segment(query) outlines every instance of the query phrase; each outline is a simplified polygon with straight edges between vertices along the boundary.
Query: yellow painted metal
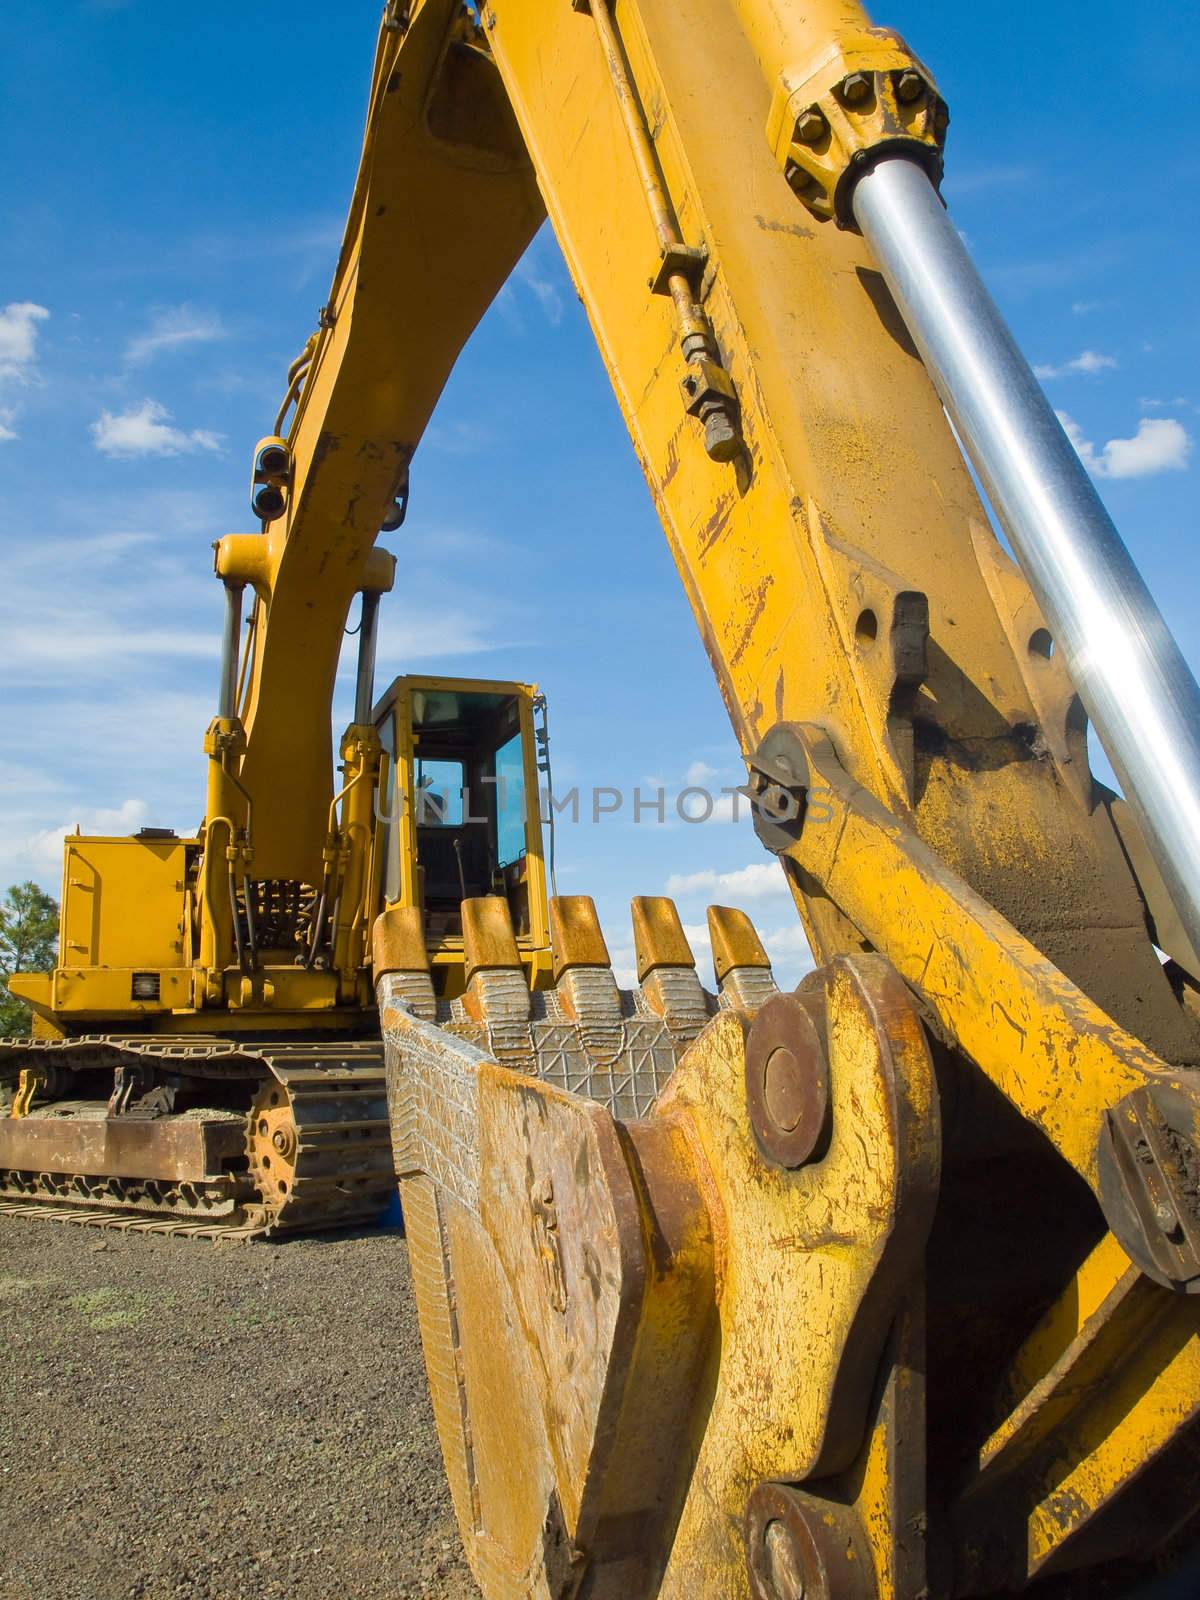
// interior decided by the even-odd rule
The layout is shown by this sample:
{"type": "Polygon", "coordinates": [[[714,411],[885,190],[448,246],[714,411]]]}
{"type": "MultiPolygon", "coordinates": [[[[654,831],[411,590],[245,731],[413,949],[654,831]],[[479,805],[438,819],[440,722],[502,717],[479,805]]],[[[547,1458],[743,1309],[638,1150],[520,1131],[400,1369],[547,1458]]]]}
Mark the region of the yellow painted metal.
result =
{"type": "Polygon", "coordinates": [[[950,1035],[1089,1183],[1097,1183],[1097,1147],[1106,1109],[1147,1081],[1186,1088],[1186,1080],[1115,1023],[992,908],[947,870],[926,846],[843,773],[822,730],[814,730],[809,752],[824,819],[806,828],[791,858],[825,887],[847,917],[929,1003],[950,1035]]]}
{"type": "Polygon", "coordinates": [[[339,978],[339,998],[345,1003],[370,1004],[371,987],[367,971],[371,926],[378,906],[374,852],[377,835],[377,799],[382,753],[380,737],[375,725],[351,725],[340,744],[342,787],[330,803],[327,830],[328,850],[335,855],[336,877],[331,876],[329,893],[339,884],[331,929],[332,965],[339,978]]]}
{"type": "Polygon", "coordinates": [[[769,969],[770,962],[765,949],[746,913],[731,907],[711,906],[708,912],[708,925],[713,953],[715,977],[720,984],[730,971],[745,968],[769,969]]]}
{"type": "Polygon", "coordinates": [[[187,857],[195,841],[74,836],[66,839],[63,878],[61,961],[67,967],[169,968],[185,966],[185,938],[180,925],[180,908],[187,875],[187,857]]]}
{"type": "Polygon", "coordinates": [[[222,974],[235,958],[235,944],[230,891],[245,881],[253,860],[251,840],[254,821],[250,797],[237,774],[246,747],[243,727],[237,718],[214,718],[205,733],[204,750],[208,759],[204,843],[197,887],[199,932],[200,992],[197,1003],[223,1004],[225,997],[222,974]]]}
{"type": "Polygon", "coordinates": [[[555,896],[550,903],[550,920],[554,958],[554,977],[556,984],[565,973],[575,966],[609,968],[610,958],[592,896],[555,896]]]}
{"type": "MultiPolygon", "coordinates": [[[[1080,795],[1087,758],[1072,688],[1059,663],[1027,648],[1042,621],[1023,581],[998,548],[937,398],[859,237],[813,223],[798,205],[765,140],[768,87],[738,7],[725,0],[631,0],[620,8],[620,31],[685,244],[708,251],[701,298],[739,396],[750,477],[706,457],[701,426],[679,410],[672,305],[646,289],[659,249],[606,61],[588,17],[512,0],[488,31],[577,287],[584,299],[744,752],[749,756],[776,721],[821,723],[852,776],[913,825],[932,848],[1110,1013],[1168,1056],[1195,1048],[1146,936],[1143,907],[1107,813],[1080,795]],[[930,645],[925,683],[898,695],[891,632],[900,596],[928,596],[930,645]]],[[[801,895],[801,910],[819,956],[855,947],[858,937],[825,897],[801,895]]]]}
{"type": "Polygon", "coordinates": [[[468,1554],[489,1600],[561,1591],[565,1575],[587,1571],[593,1593],[636,1596],[748,1595],[740,1522],[748,1494],[759,1481],[850,1472],[880,1425],[873,1417],[873,1377],[895,1310],[907,1300],[933,1212],[939,1162],[937,1097],[927,1042],[911,998],[879,957],[859,957],[828,971],[819,996],[830,1059],[830,1131],[822,1159],[790,1172],[764,1158],[751,1133],[744,1087],[747,1017],[722,1009],[683,1057],[649,1118],[617,1126],[603,1104],[489,1059],[485,1053],[387,1004],[386,980],[380,990],[414,1276],[438,1427],[468,1554]],[[442,1119],[420,1089],[422,1065],[457,1115],[442,1119]]]}
{"type": "MultiPolygon", "coordinates": [[[[1015,1409],[1047,1375],[1076,1341],[1091,1318],[1096,1315],[1131,1269],[1129,1258],[1111,1233],[1106,1233],[1069,1281],[1065,1292],[1049,1310],[1021,1347],[1011,1365],[1006,1399],[1015,1409]]],[[[1003,1442],[1011,1428],[1011,1417],[993,1434],[993,1447],[1003,1442]]]]}
{"type": "Polygon", "coordinates": [[[927,71],[896,33],[870,25],[865,9],[853,0],[825,0],[803,6],[780,4],[778,0],[737,0],[737,9],[772,98],[764,134],[778,164],[802,203],[818,218],[838,217],[843,226],[854,226],[843,188],[852,168],[886,146],[924,161],[938,179],[948,114],[927,71]]]}
{"type": "Polygon", "coordinates": [[[674,902],[666,897],[638,896],[632,904],[635,961],[639,982],[644,982],[650,973],[661,966],[694,968],[695,961],[674,902]]]}
{"type": "Polygon", "coordinates": [[[26,1068],[21,1071],[16,1092],[13,1098],[10,1115],[14,1119],[20,1119],[28,1116],[32,1108],[37,1094],[43,1082],[43,1077],[36,1069],[26,1068]]]}
{"type": "Polygon", "coordinates": [[[873,1292],[899,1216],[911,1228],[914,1214],[931,1215],[939,1162],[937,1095],[923,1033],[914,1013],[899,1008],[887,1014],[894,1078],[880,1068],[877,1020],[848,968],[834,972],[828,987],[832,1143],[822,1162],[790,1175],[763,1162],[747,1129],[741,1041],[729,1027],[709,1033],[673,1081],[656,1114],[685,1113],[719,1196],[724,1223],[719,1246],[720,1366],[710,1415],[674,1544],[664,1595],[682,1597],[697,1593],[697,1573],[708,1574],[712,1593],[743,1595],[746,1591],[742,1550],[728,1539],[728,1523],[740,1517],[751,1489],[762,1479],[796,1481],[846,1468],[859,1453],[870,1384],[846,1382],[845,1357],[867,1295],[873,1292]]]}
{"type": "MultiPolygon", "coordinates": [[[[1200,1303],[1148,1283],[1109,1234],[1096,1247],[1016,1355],[1007,1380],[1012,1409],[985,1442],[951,1513],[958,1549],[956,1565],[966,1592],[1023,1586],[1051,1567],[1075,1564],[1071,1546],[1085,1536],[1093,1519],[1161,1458],[1200,1415],[1200,1303]]],[[[1185,1489],[1179,1516],[1184,1521],[1190,1510],[1185,1489]]]]}
{"type": "Polygon", "coordinates": [[[1097,1383],[1093,1392],[1096,1402],[1082,1426],[1057,1438],[1058,1470],[1047,1472],[1027,1521],[1027,1577],[1034,1578],[1047,1568],[1075,1535],[1086,1529],[1089,1521],[1171,1446],[1200,1415],[1200,1308],[1193,1299],[1177,1306],[1152,1336],[1131,1350],[1108,1387],[1097,1383]]]}

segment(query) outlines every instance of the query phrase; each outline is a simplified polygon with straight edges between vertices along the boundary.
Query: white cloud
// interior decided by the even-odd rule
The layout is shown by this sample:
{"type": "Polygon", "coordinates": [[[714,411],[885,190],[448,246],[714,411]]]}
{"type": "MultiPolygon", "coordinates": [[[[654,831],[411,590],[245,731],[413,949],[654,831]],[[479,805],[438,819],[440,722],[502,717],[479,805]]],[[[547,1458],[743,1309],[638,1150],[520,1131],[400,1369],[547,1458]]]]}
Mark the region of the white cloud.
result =
{"type": "MultiPolygon", "coordinates": [[[[7,560],[6,583],[0,590],[0,633],[10,654],[14,680],[9,692],[35,696],[29,703],[37,706],[39,690],[83,681],[95,692],[103,681],[122,685],[134,667],[155,677],[162,691],[161,672],[172,662],[209,662],[219,651],[220,586],[204,574],[203,541],[189,539],[183,549],[169,539],[132,529],[96,534],[17,541],[7,560]]],[[[19,716],[10,699],[10,722],[19,716]]],[[[78,526],[87,527],[85,511],[78,526]]]]}
{"type": "Polygon", "coordinates": [[[188,305],[159,310],[153,314],[148,331],[131,339],[124,355],[130,364],[144,364],[160,354],[172,352],[189,345],[219,341],[227,337],[227,332],[218,313],[197,311],[188,305]]]}
{"type": "Polygon", "coordinates": [[[490,428],[472,419],[457,419],[445,424],[434,422],[427,429],[422,439],[423,447],[452,455],[471,455],[487,449],[492,445],[495,436],[490,428]]]}
{"type": "Polygon", "coordinates": [[[25,380],[31,373],[36,359],[38,323],[47,319],[50,314],[46,308],[33,302],[15,302],[7,305],[0,313],[0,379],[25,380]]]}
{"type": "Polygon", "coordinates": [[[701,760],[696,760],[691,763],[685,774],[685,783],[690,786],[705,786],[714,778],[720,775],[719,770],[701,760]]]}
{"type": "Polygon", "coordinates": [[[797,921],[776,929],[759,931],[765,948],[771,960],[774,976],[782,989],[793,988],[803,976],[814,969],[815,963],[802,923],[797,921]]]}
{"type": "Polygon", "coordinates": [[[710,894],[717,893],[752,899],[789,895],[788,886],[781,867],[776,862],[763,862],[724,872],[707,869],[688,874],[673,874],[668,878],[666,889],[668,895],[710,894]]]}
{"type": "Polygon", "coordinates": [[[557,286],[539,271],[527,255],[517,266],[517,276],[533,292],[547,320],[555,327],[561,324],[564,312],[563,300],[557,286]]]}
{"type": "Polygon", "coordinates": [[[117,414],[105,410],[91,428],[96,448],[104,454],[120,458],[133,458],[152,455],[167,456],[221,449],[221,436],[209,430],[197,429],[187,433],[170,425],[170,413],[158,402],[148,399],[117,414]]]}
{"type": "Polygon", "coordinates": [[[1118,365],[1117,361],[1112,357],[1087,349],[1078,356],[1059,366],[1044,364],[1035,365],[1034,370],[1036,376],[1042,380],[1058,378],[1074,374],[1094,375],[1104,370],[1115,369],[1118,365]]]}
{"type": "Polygon", "coordinates": [[[1059,411],[1058,417],[1084,465],[1096,476],[1117,479],[1143,477],[1165,471],[1185,469],[1192,446],[1190,436],[1177,420],[1165,418],[1141,418],[1136,433],[1131,439],[1110,439],[1098,450],[1083,434],[1081,429],[1068,414],[1059,411]]]}
{"type": "Polygon", "coordinates": [[[944,186],[948,192],[956,196],[961,196],[1000,187],[1020,186],[1029,182],[1034,175],[1029,167],[1020,165],[1005,165],[997,164],[972,170],[956,171],[952,174],[948,174],[944,186]]]}
{"type": "MultiPolygon", "coordinates": [[[[57,896],[61,885],[64,838],[78,827],[84,835],[129,835],[146,823],[148,808],[144,801],[131,799],[114,808],[80,808],[67,820],[48,828],[30,827],[31,817],[24,818],[24,828],[10,816],[0,817],[0,882],[12,882],[30,879],[57,896]]],[[[64,804],[56,794],[51,801],[56,807],[64,804]]],[[[45,785],[35,785],[35,790],[44,789],[45,785]]],[[[43,804],[48,797],[42,794],[43,804]]]]}
{"type": "Polygon", "coordinates": [[[18,436],[12,425],[16,417],[15,409],[11,407],[0,407],[0,442],[15,440],[18,436]]]}
{"type": "Polygon", "coordinates": [[[130,835],[145,824],[150,809],[144,800],[130,798],[117,807],[82,810],[69,820],[51,828],[40,830],[21,843],[22,854],[29,860],[42,881],[54,881],[52,874],[61,872],[64,836],[75,832],[77,826],[83,835],[130,835]]]}
{"type": "Polygon", "coordinates": [[[29,625],[9,625],[5,631],[5,646],[11,660],[26,670],[61,669],[73,666],[95,674],[126,662],[149,657],[202,659],[215,658],[220,651],[217,635],[196,630],[130,627],[98,615],[64,611],[58,619],[59,626],[51,631],[46,614],[29,625]]]}
{"type": "Polygon", "coordinates": [[[1187,408],[1192,403],[1184,396],[1177,396],[1170,400],[1150,397],[1139,397],[1138,402],[1139,407],[1146,410],[1156,410],[1168,408],[1187,408]]]}
{"type": "MultiPolygon", "coordinates": [[[[384,613],[381,622],[377,661],[381,668],[389,664],[400,666],[410,660],[444,659],[496,649],[506,642],[492,635],[488,629],[494,621],[481,610],[466,610],[450,606],[443,610],[437,608],[440,597],[452,598],[447,590],[435,591],[430,611],[402,611],[394,606],[391,613],[384,613]]],[[[340,671],[350,676],[355,669],[353,653],[344,649],[340,671]]],[[[353,615],[349,625],[356,625],[353,615]]]]}

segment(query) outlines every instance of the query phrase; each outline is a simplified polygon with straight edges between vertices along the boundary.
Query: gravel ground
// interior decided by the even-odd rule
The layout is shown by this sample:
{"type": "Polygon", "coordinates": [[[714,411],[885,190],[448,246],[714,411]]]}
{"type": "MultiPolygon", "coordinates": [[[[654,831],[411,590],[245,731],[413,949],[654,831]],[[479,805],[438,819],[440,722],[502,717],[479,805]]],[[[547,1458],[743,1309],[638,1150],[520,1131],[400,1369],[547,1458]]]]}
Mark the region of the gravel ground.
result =
{"type": "Polygon", "coordinates": [[[397,1232],[226,1247],[0,1217],[0,1316],[4,1323],[0,1420],[0,1593],[4,1600],[333,1600],[405,1600],[409,1597],[473,1600],[479,1595],[465,1565],[444,1480],[424,1378],[404,1239],[397,1232]]]}

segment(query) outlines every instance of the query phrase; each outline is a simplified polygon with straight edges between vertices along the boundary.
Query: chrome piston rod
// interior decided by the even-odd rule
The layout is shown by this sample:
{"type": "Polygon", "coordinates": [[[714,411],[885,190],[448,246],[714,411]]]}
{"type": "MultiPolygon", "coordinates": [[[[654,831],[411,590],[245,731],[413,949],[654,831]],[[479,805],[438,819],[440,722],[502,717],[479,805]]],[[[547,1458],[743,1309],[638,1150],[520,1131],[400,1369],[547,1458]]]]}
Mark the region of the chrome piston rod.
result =
{"type": "Polygon", "coordinates": [[[1064,431],[1005,324],[923,169],[901,155],[884,159],[855,183],[853,212],[1039,603],[1097,733],[1118,775],[1193,946],[1200,949],[1200,689],[1064,431]]]}
{"type": "Polygon", "coordinates": [[[225,623],[222,639],[219,694],[217,716],[230,721],[237,716],[237,700],[243,585],[225,583],[225,623]]]}
{"type": "Polygon", "coordinates": [[[354,721],[359,725],[370,724],[372,717],[378,617],[380,593],[363,590],[356,682],[354,721]]]}

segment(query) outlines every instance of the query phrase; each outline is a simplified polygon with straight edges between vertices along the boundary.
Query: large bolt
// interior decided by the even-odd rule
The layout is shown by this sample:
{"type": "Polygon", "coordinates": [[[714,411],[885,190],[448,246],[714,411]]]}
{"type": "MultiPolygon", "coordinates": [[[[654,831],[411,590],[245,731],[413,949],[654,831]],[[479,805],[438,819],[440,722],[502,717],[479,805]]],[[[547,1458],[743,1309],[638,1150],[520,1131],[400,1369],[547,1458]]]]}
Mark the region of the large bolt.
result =
{"type": "Polygon", "coordinates": [[[821,1036],[811,1009],[812,1002],[793,995],[781,994],[771,997],[757,1012],[746,1044],[745,1081],[749,1119],[758,1148],[769,1161],[793,1170],[813,1158],[823,1145],[829,1113],[829,1071],[821,1036]]]}
{"type": "Polygon", "coordinates": [[[749,1589],[753,1600],[874,1600],[876,1589],[874,1565],[854,1513],[832,1501],[820,1499],[788,1484],[764,1482],[752,1490],[747,1505],[744,1524],[749,1589]]]}
{"type": "Polygon", "coordinates": [[[861,104],[869,97],[871,91],[871,81],[865,73],[857,72],[849,75],[844,79],[840,87],[841,98],[846,105],[853,106],[861,104]]]}
{"type": "Polygon", "coordinates": [[[764,1075],[764,1101],[768,1114],[775,1125],[790,1134],[797,1126],[804,1109],[805,1086],[802,1070],[793,1053],[786,1046],[780,1046],[773,1051],[766,1064],[764,1075]]]}
{"type": "Polygon", "coordinates": [[[899,76],[896,86],[897,99],[904,104],[911,104],[920,98],[925,92],[925,81],[919,73],[911,69],[902,72],[899,76]]]}
{"type": "Polygon", "coordinates": [[[804,1600],[805,1588],[801,1556],[792,1533],[782,1521],[776,1519],[768,1525],[765,1536],[769,1581],[773,1594],[772,1600],[804,1600]]]}
{"type": "Polygon", "coordinates": [[[705,436],[705,449],[710,458],[719,462],[733,461],[742,451],[742,439],[727,406],[717,404],[704,416],[705,436]]]}
{"type": "Polygon", "coordinates": [[[810,108],[799,115],[796,125],[796,136],[802,143],[813,144],[818,142],[827,130],[827,123],[822,113],[815,108],[810,108]]]}

